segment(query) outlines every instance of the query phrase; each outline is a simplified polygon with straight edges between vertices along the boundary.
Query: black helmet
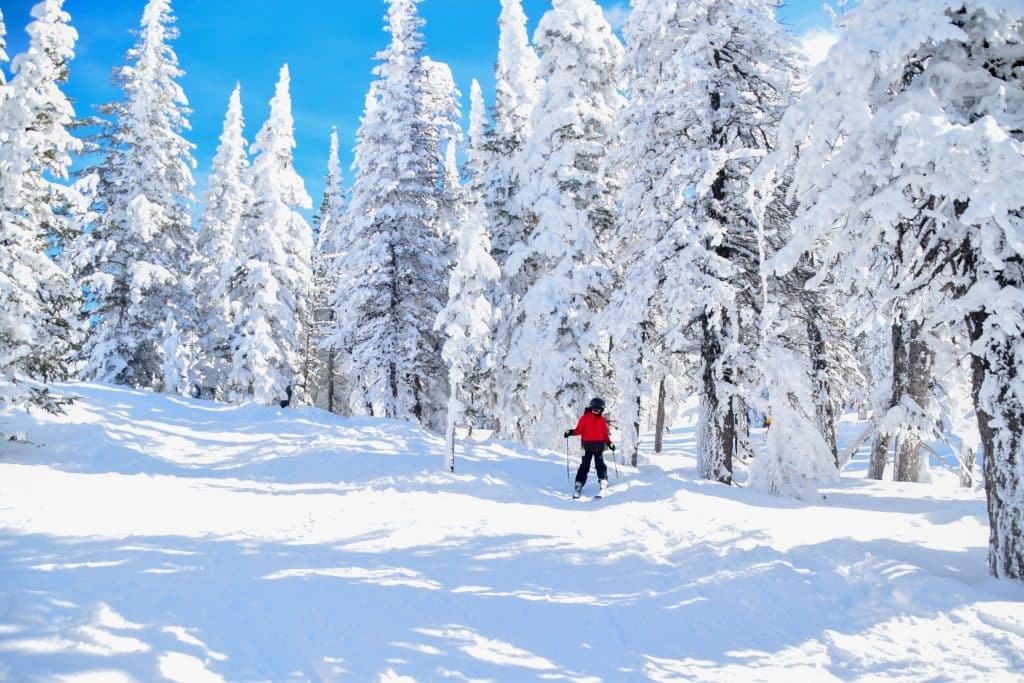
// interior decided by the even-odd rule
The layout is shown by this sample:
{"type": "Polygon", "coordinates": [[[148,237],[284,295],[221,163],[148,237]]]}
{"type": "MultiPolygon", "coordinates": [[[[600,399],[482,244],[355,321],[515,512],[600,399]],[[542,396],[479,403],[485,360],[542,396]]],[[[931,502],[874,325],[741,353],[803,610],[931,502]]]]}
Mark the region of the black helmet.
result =
{"type": "Polygon", "coordinates": [[[605,409],[605,401],[600,398],[594,398],[590,401],[589,408],[592,409],[598,409],[602,411],[605,409]]]}

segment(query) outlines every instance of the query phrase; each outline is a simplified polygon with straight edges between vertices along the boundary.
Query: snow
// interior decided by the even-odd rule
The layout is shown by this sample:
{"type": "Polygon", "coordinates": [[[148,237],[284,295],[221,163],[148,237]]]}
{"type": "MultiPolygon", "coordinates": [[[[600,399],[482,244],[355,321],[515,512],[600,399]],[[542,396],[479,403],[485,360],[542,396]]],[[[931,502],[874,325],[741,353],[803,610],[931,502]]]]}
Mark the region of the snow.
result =
{"type": "MultiPolygon", "coordinates": [[[[126,681],[675,680],[711,681],[950,680],[1017,681],[1024,675],[1024,585],[989,578],[986,563],[988,532],[983,490],[958,488],[956,476],[938,468],[930,485],[866,480],[864,457],[857,456],[819,501],[797,502],[698,479],[693,423],[674,427],[661,457],[650,453],[650,434],[642,442],[640,471],[618,464],[607,501],[570,501],[564,451],[537,451],[498,440],[459,442],[456,474],[443,473],[444,439],[409,423],[364,417],[344,419],[313,409],[283,411],[249,404],[234,407],[103,385],[76,384],[57,387],[82,397],[64,416],[10,411],[0,416],[6,431],[23,432],[34,445],[5,444],[0,470],[0,680],[126,681]]],[[[864,428],[849,416],[842,424],[840,450],[864,428]]]]}

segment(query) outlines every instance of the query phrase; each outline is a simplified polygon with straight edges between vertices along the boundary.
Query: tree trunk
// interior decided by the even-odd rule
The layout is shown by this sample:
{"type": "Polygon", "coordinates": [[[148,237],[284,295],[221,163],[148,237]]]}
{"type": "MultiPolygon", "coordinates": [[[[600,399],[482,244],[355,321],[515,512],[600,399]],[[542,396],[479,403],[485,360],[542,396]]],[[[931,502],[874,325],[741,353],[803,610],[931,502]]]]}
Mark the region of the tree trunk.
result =
{"type": "Polygon", "coordinates": [[[981,355],[972,355],[972,390],[982,444],[986,492],[990,524],[989,569],[995,577],[1024,581],[1024,433],[1024,403],[1017,387],[1023,378],[1019,374],[1024,364],[1024,354],[1020,337],[1000,329],[997,321],[990,320],[987,312],[977,312],[968,317],[968,328],[975,349],[981,340],[987,340],[981,355]]]}
{"type": "MultiPolygon", "coordinates": [[[[931,380],[934,357],[923,337],[920,322],[905,319],[902,312],[898,310],[894,318],[891,328],[893,362],[891,395],[888,406],[888,411],[908,400],[917,406],[920,411],[932,400],[929,385],[931,380]]],[[[896,434],[885,433],[879,430],[873,447],[869,476],[880,480],[884,473],[886,455],[890,441],[896,437],[896,446],[894,460],[894,480],[904,482],[922,482],[927,471],[928,457],[921,454],[921,440],[916,430],[901,430],[896,434]]]]}
{"type": "Polygon", "coordinates": [[[335,384],[335,370],[336,356],[333,350],[328,350],[327,375],[327,409],[329,413],[334,413],[334,403],[336,387],[335,384]]]}
{"type": "MultiPolygon", "coordinates": [[[[921,410],[931,401],[930,384],[934,357],[922,335],[921,323],[914,321],[904,321],[899,329],[898,336],[894,333],[894,341],[897,345],[894,349],[894,386],[898,391],[898,403],[906,396],[921,410]]],[[[903,482],[919,482],[925,480],[928,464],[928,456],[921,453],[922,445],[918,432],[912,430],[900,435],[900,442],[895,458],[895,480],[903,482]]]]}
{"type": "Polygon", "coordinates": [[[885,468],[887,461],[887,456],[891,439],[891,436],[887,434],[877,434],[873,443],[869,469],[869,477],[876,480],[883,480],[885,468]]]}
{"type": "Polygon", "coordinates": [[[663,434],[665,430],[665,423],[666,419],[665,410],[666,395],[665,382],[665,378],[661,377],[659,384],[659,388],[657,406],[655,430],[654,452],[660,454],[663,447],[663,434]]]}
{"type": "Polygon", "coordinates": [[[641,325],[639,334],[635,331],[629,333],[626,339],[622,340],[609,365],[618,367],[621,379],[620,385],[622,405],[621,416],[621,433],[623,457],[628,458],[628,462],[634,467],[638,465],[639,454],[642,400],[644,377],[643,365],[646,336],[641,325]]]}
{"type": "Polygon", "coordinates": [[[732,459],[735,442],[735,420],[730,396],[722,395],[722,390],[729,380],[724,371],[720,378],[718,366],[722,355],[722,343],[718,332],[712,328],[708,316],[701,316],[703,338],[701,346],[702,372],[701,416],[698,432],[698,465],[701,478],[732,485],[732,459]]]}
{"type": "Polygon", "coordinates": [[[811,363],[814,379],[814,400],[816,408],[816,421],[819,429],[826,442],[830,446],[837,468],[839,467],[839,458],[837,438],[837,417],[831,398],[831,389],[828,379],[828,363],[824,339],[821,328],[818,322],[819,310],[811,305],[806,326],[809,340],[811,363]]]}
{"type": "Polygon", "coordinates": [[[739,397],[734,397],[732,401],[733,411],[735,423],[735,448],[734,452],[735,456],[745,461],[749,459],[753,456],[753,451],[750,440],[749,421],[746,402],[739,397]]]}
{"type": "Polygon", "coordinates": [[[974,484],[974,468],[976,453],[973,448],[966,448],[961,455],[962,456],[961,467],[959,474],[960,484],[964,488],[971,488],[974,484]]]}

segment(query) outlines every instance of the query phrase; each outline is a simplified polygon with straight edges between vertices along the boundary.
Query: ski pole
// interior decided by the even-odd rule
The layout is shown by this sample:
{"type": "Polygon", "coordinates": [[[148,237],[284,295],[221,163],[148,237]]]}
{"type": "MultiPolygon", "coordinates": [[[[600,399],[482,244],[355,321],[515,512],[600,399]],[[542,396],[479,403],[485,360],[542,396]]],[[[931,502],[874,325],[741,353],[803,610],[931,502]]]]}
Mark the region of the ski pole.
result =
{"type": "Polygon", "coordinates": [[[567,482],[571,482],[570,473],[569,439],[566,436],[565,441],[566,462],[567,474],[567,482]]]}

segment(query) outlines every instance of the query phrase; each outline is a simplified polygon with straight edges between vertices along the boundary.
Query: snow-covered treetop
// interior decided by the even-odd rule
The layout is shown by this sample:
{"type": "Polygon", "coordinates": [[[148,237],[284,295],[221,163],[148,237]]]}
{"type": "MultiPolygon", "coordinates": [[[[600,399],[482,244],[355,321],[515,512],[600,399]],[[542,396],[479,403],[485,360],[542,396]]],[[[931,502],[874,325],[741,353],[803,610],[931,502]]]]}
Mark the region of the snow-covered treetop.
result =
{"type": "Polygon", "coordinates": [[[344,179],[339,157],[339,139],[336,127],[332,128],[325,193],[316,220],[316,245],[319,253],[331,257],[338,255],[343,247],[343,220],[346,202],[343,184],[344,179]]]}
{"type": "MultiPolygon", "coordinates": [[[[553,7],[541,20],[534,37],[538,50],[542,53],[541,73],[549,79],[556,74],[573,76],[560,83],[549,83],[547,90],[551,92],[566,90],[567,94],[579,100],[594,96],[588,86],[595,86],[599,96],[605,96],[608,83],[616,83],[618,79],[617,71],[623,56],[623,46],[613,32],[601,8],[592,0],[553,0],[553,7]],[[575,49],[566,49],[570,45],[575,49]]],[[[618,109],[624,101],[615,94],[613,102],[592,102],[597,107],[618,109]]]]}
{"type": "Polygon", "coordinates": [[[343,172],[340,164],[339,149],[339,139],[337,127],[332,127],[330,142],[328,166],[328,179],[339,182],[343,180],[343,172]]]}
{"type": "Polygon", "coordinates": [[[72,162],[70,155],[81,149],[81,143],[68,132],[67,127],[71,125],[75,114],[71,103],[58,86],[66,81],[69,74],[68,64],[74,57],[74,44],[78,37],[76,30],[69,25],[71,18],[63,9],[63,0],[45,0],[32,7],[31,16],[35,19],[25,28],[30,38],[29,49],[15,57],[12,63],[13,76],[9,85],[13,103],[5,115],[4,127],[17,129],[18,144],[37,151],[33,156],[35,161],[45,165],[37,171],[48,171],[58,178],[67,178],[67,169],[72,162]]]}
{"type": "Polygon", "coordinates": [[[539,93],[539,57],[530,45],[526,26],[527,18],[522,8],[521,0],[501,0],[502,10],[499,19],[500,34],[498,56],[496,67],[496,133],[502,137],[529,136],[529,121],[539,93]]]}
{"type": "Polygon", "coordinates": [[[227,177],[241,178],[248,165],[244,135],[244,119],[242,109],[240,93],[240,83],[236,85],[230,97],[228,107],[218,148],[213,161],[214,174],[211,179],[211,186],[207,193],[209,199],[218,189],[213,186],[215,179],[222,180],[225,175],[223,171],[231,170],[227,177]]]}
{"type": "MultiPolygon", "coordinates": [[[[6,27],[4,22],[2,9],[0,9],[0,64],[9,60],[9,58],[5,50],[6,44],[6,27]]],[[[0,67],[0,86],[4,85],[5,81],[5,75],[3,69],[0,67]]]]}
{"type": "Polygon", "coordinates": [[[144,10],[138,40],[126,54],[127,64],[117,70],[115,78],[125,93],[125,101],[102,107],[101,111],[117,118],[109,143],[121,153],[110,155],[105,164],[107,181],[120,189],[116,202],[127,202],[143,193],[148,201],[161,205],[167,219],[178,226],[179,239],[188,239],[186,229],[191,221],[192,190],[195,184],[191,170],[197,165],[191,153],[195,146],[183,137],[183,131],[190,130],[188,100],[177,80],[185,73],[179,68],[177,57],[169,42],[178,37],[169,0],[150,0],[144,10]],[[144,178],[161,178],[160,184],[140,181],[144,178]]]}
{"type": "Polygon", "coordinates": [[[470,92],[470,106],[471,104],[469,127],[468,131],[470,144],[472,150],[477,150],[481,148],[484,143],[484,136],[486,129],[487,121],[487,117],[482,90],[480,85],[477,79],[473,79],[470,92]]]}
{"type": "Polygon", "coordinates": [[[134,116],[142,120],[148,120],[152,116],[167,117],[166,125],[176,130],[190,130],[185,109],[161,107],[153,98],[153,93],[146,88],[138,87],[142,83],[152,84],[152,88],[169,94],[172,101],[184,107],[188,107],[188,100],[181,86],[175,81],[185,74],[178,66],[178,58],[168,42],[177,38],[180,32],[173,25],[175,18],[171,13],[170,0],[150,0],[144,11],[141,23],[140,40],[127,54],[130,65],[122,68],[122,74],[126,81],[126,89],[130,98],[129,108],[134,116]]]}
{"type": "Polygon", "coordinates": [[[386,0],[389,6],[386,17],[387,23],[384,30],[392,35],[392,39],[387,48],[377,54],[376,59],[381,63],[372,72],[384,79],[389,64],[402,63],[403,58],[415,60],[423,50],[424,40],[421,30],[426,23],[418,13],[417,6],[421,0],[386,0]]]}
{"type": "Polygon", "coordinates": [[[206,194],[206,206],[200,221],[200,244],[205,258],[210,259],[209,265],[216,271],[234,247],[231,243],[235,238],[235,233],[250,195],[249,188],[244,184],[249,165],[244,134],[244,120],[240,95],[240,85],[237,84],[230,97],[219,145],[213,161],[213,169],[206,194]]]}
{"type": "Polygon", "coordinates": [[[542,18],[535,34],[535,41],[541,54],[541,70],[546,80],[532,118],[533,135],[526,144],[518,171],[523,183],[519,201],[537,212],[539,224],[526,251],[521,243],[505,266],[515,273],[532,255],[570,262],[591,253],[598,230],[597,213],[611,208],[607,175],[600,162],[613,135],[617,113],[625,103],[616,86],[623,49],[600,8],[593,0],[555,0],[554,5],[542,18]],[[573,245],[580,253],[567,254],[567,245],[573,245]]]}
{"type": "Polygon", "coordinates": [[[253,170],[254,192],[257,200],[268,197],[274,197],[291,207],[311,208],[312,201],[305,189],[303,180],[293,167],[293,151],[296,146],[290,89],[290,72],[286,63],[281,69],[275,92],[270,103],[271,109],[269,117],[257,135],[250,151],[254,154],[259,154],[253,170]]]}
{"type": "MultiPolygon", "coordinates": [[[[31,15],[35,20],[25,28],[30,38],[30,48],[25,52],[16,56],[12,63],[12,73],[16,75],[27,70],[43,68],[49,70],[57,67],[57,73],[26,73],[25,79],[31,81],[46,79],[64,83],[69,75],[67,65],[74,56],[74,44],[78,37],[77,31],[69,25],[71,19],[70,14],[63,10],[63,0],[43,0],[32,8],[31,15]]],[[[3,52],[4,40],[4,30],[2,16],[0,14],[0,61],[7,60],[7,55],[3,52]]]]}
{"type": "Polygon", "coordinates": [[[459,98],[461,94],[456,86],[450,66],[445,63],[435,61],[425,55],[420,61],[420,67],[423,73],[423,80],[418,84],[421,98],[421,105],[424,109],[422,115],[440,132],[442,140],[456,140],[460,142],[463,134],[458,122],[462,115],[459,98]]]}

